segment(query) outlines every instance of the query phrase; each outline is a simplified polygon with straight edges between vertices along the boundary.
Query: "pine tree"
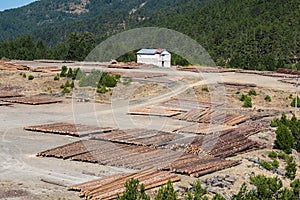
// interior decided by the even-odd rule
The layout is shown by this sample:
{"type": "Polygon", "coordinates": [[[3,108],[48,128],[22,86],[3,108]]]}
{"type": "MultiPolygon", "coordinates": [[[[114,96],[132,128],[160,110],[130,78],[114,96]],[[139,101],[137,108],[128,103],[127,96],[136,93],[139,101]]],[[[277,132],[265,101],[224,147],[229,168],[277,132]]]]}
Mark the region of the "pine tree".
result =
{"type": "Polygon", "coordinates": [[[276,137],[275,144],[275,148],[282,150],[286,153],[289,154],[292,152],[292,149],[294,145],[294,139],[292,134],[290,130],[285,125],[281,124],[280,124],[276,131],[276,137]]]}

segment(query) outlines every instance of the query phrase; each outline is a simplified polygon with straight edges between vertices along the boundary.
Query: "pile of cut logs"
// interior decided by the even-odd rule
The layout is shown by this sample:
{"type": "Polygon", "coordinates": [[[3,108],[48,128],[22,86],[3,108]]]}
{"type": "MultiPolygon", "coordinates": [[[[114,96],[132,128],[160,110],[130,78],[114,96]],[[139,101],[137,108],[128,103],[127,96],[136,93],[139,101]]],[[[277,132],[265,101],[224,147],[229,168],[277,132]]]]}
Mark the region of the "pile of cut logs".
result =
{"type": "Polygon", "coordinates": [[[125,182],[130,179],[138,179],[140,182],[140,184],[144,184],[146,190],[147,190],[161,186],[165,184],[169,181],[174,182],[180,181],[180,177],[178,175],[163,171],[159,171],[155,169],[147,169],[139,172],[123,174],[118,174],[106,177],[91,181],[75,185],[69,187],[70,190],[79,191],[81,196],[87,198],[85,199],[90,199],[94,200],[98,199],[105,200],[115,199],[119,195],[121,196],[125,189],[125,182]]]}
{"type": "Polygon", "coordinates": [[[7,102],[16,103],[25,104],[34,105],[49,104],[62,102],[62,100],[51,98],[34,97],[19,97],[17,98],[13,98],[3,99],[3,101],[7,102]]]}
{"type": "Polygon", "coordinates": [[[92,134],[108,132],[115,130],[114,128],[108,127],[102,127],[92,126],[77,124],[63,122],[61,123],[47,124],[35,126],[30,126],[24,127],[25,130],[32,131],[57,134],[65,135],[69,135],[73,136],[80,137],[92,134]]]}

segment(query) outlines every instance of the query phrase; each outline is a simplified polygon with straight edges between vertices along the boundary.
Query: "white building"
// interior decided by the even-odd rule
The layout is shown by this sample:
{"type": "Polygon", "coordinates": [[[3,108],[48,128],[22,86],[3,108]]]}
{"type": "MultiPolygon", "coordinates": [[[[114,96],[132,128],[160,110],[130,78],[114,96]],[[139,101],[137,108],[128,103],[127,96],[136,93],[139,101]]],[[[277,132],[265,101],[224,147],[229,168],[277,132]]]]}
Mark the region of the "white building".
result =
{"type": "Polygon", "coordinates": [[[151,64],[160,67],[171,67],[171,55],[168,51],[161,49],[141,49],[141,50],[137,52],[137,61],[138,63],[151,64]]]}

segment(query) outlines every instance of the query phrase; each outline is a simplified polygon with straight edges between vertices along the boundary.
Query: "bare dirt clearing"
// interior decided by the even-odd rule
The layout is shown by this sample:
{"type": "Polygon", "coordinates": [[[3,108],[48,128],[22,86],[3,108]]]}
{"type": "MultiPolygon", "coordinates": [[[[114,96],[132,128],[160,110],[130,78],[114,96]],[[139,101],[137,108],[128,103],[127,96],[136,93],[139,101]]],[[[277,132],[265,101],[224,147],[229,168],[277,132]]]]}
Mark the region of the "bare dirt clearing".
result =
{"type": "MultiPolygon", "coordinates": [[[[290,84],[279,82],[280,78],[233,72],[220,73],[197,73],[167,69],[146,68],[136,69],[112,69],[91,64],[82,68],[89,70],[95,68],[113,72],[130,72],[167,74],[162,77],[140,78],[134,79],[124,84],[120,82],[118,87],[108,93],[105,99],[110,101],[110,104],[95,103],[95,101],[81,102],[74,98],[63,98],[63,103],[46,105],[33,105],[13,104],[9,106],[0,106],[0,136],[1,140],[0,153],[0,198],[41,199],[56,199],[60,198],[79,199],[76,193],[67,190],[67,186],[73,185],[120,173],[132,172],[133,170],[122,167],[112,167],[104,165],[73,161],[36,157],[37,153],[78,141],[89,138],[88,135],[76,138],[68,136],[26,131],[22,127],[63,122],[93,126],[117,128],[121,130],[138,128],[159,130],[170,132],[196,123],[176,119],[170,116],[138,115],[128,115],[128,111],[145,108],[154,113],[154,108],[172,107],[183,112],[187,112],[193,108],[201,106],[217,109],[226,114],[248,115],[250,118],[263,116],[264,120],[269,120],[283,112],[294,112],[294,108],[290,107],[290,94],[295,95],[295,87],[290,84]],[[244,84],[252,83],[256,85],[255,89],[258,95],[252,96],[253,108],[242,108],[241,95],[248,94],[250,88],[236,88],[227,86],[221,82],[233,82],[244,84]],[[267,94],[272,98],[271,102],[264,101],[267,94]],[[182,99],[191,99],[197,101],[186,101],[182,99]]],[[[250,157],[259,157],[263,159],[268,159],[266,155],[274,141],[274,129],[268,129],[248,137],[253,141],[265,143],[268,148],[230,157],[230,160],[241,161],[240,165],[200,177],[200,181],[217,175],[222,176],[229,175],[236,180],[230,188],[213,188],[226,195],[236,193],[243,181],[249,183],[249,177],[254,174],[265,174],[269,176],[278,175],[263,169],[246,159],[250,157]]],[[[60,85],[67,80],[54,81],[55,74],[48,73],[21,71],[0,71],[0,90],[18,93],[27,96],[45,94],[49,95],[61,92],[60,85]],[[35,76],[34,80],[28,80],[29,73],[35,76]],[[22,77],[24,72],[27,78],[22,77]]],[[[182,176],[181,181],[174,185],[188,187],[196,179],[186,176],[182,176]]],[[[72,67],[79,67],[81,63],[65,63],[72,67]]],[[[35,62],[25,62],[35,67],[42,65],[35,62]]],[[[182,134],[188,137],[195,137],[195,134],[182,134]]],[[[204,122],[205,127],[214,124],[209,122],[204,122]]],[[[58,63],[42,64],[51,66],[58,65],[58,63]]],[[[285,179],[283,184],[288,185],[289,181],[285,179]]],[[[209,144],[209,136],[204,145],[209,144]]],[[[281,170],[284,165],[281,161],[281,170]]],[[[92,99],[94,93],[90,92],[92,99]]]]}

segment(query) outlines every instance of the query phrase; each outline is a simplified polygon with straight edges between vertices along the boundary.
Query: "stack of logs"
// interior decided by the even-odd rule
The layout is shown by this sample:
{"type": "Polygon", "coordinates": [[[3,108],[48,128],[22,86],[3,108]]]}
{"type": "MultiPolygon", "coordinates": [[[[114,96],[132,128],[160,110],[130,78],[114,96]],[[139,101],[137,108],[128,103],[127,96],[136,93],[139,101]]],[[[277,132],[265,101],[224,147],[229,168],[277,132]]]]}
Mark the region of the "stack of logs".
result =
{"type": "Polygon", "coordinates": [[[79,137],[80,137],[92,134],[109,132],[115,130],[114,128],[108,127],[102,127],[92,126],[77,124],[62,122],[61,123],[47,124],[35,126],[28,126],[23,128],[28,131],[33,131],[40,132],[57,134],[74,136],[79,137]]]}
{"type": "Polygon", "coordinates": [[[48,98],[34,97],[19,97],[17,98],[13,98],[3,99],[3,101],[12,103],[16,103],[25,104],[34,105],[49,104],[62,102],[62,100],[60,100],[52,98],[48,98]]]}
{"type": "Polygon", "coordinates": [[[241,115],[235,115],[227,114],[223,112],[216,109],[212,109],[208,108],[209,109],[194,109],[175,117],[176,119],[194,122],[203,123],[208,123],[225,124],[231,126],[235,125],[240,124],[250,119],[250,117],[249,116],[241,115]]]}
{"type": "Polygon", "coordinates": [[[169,181],[174,182],[180,181],[180,176],[167,172],[163,171],[159,171],[155,169],[147,169],[139,172],[123,174],[118,174],[87,182],[76,185],[70,186],[69,189],[72,190],[79,191],[81,197],[85,197],[85,199],[90,199],[94,200],[99,199],[106,200],[115,199],[119,195],[121,196],[125,189],[124,185],[127,180],[132,179],[138,179],[140,182],[140,184],[144,184],[146,190],[158,187],[165,184],[169,181]]]}

